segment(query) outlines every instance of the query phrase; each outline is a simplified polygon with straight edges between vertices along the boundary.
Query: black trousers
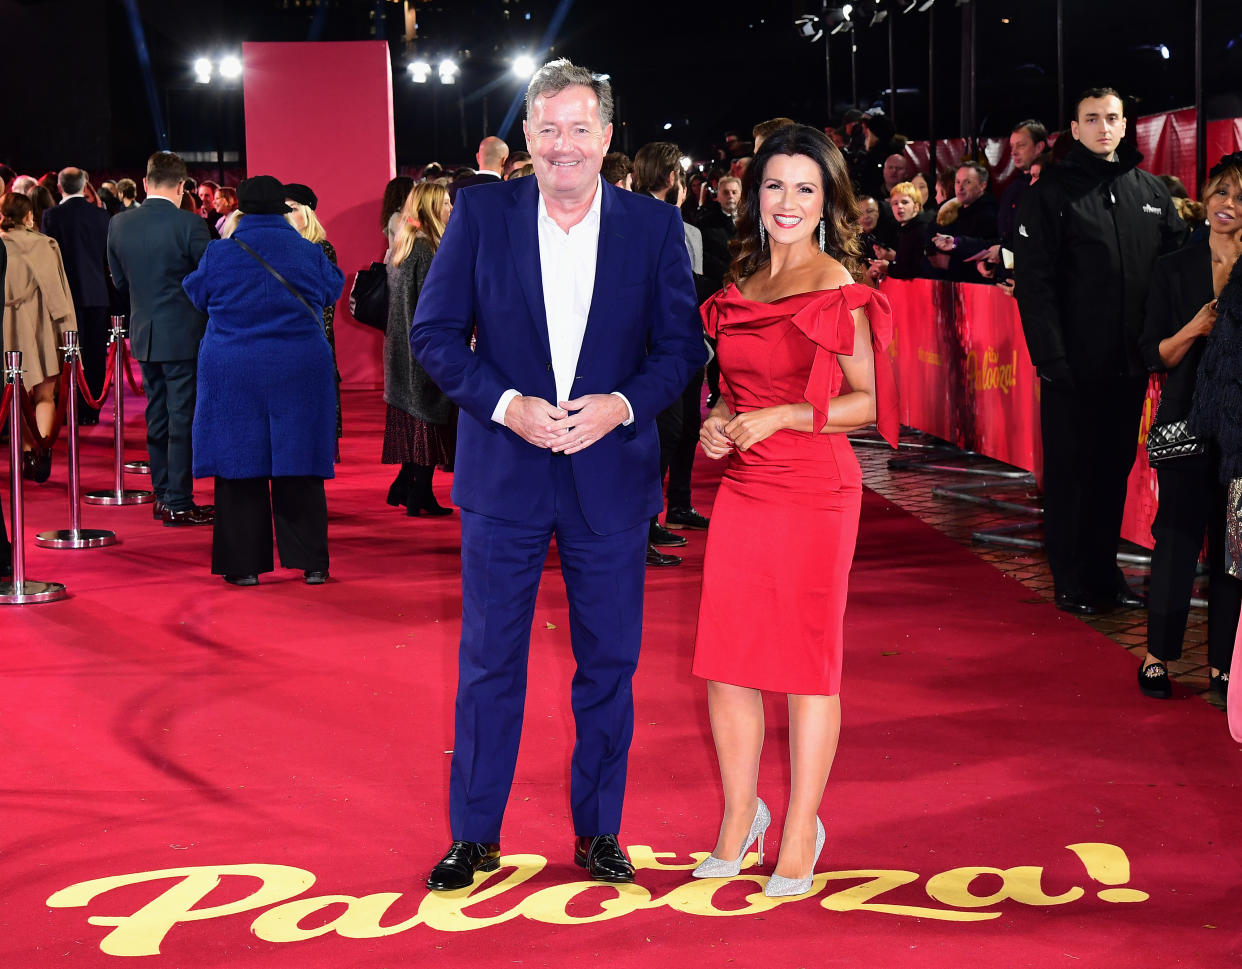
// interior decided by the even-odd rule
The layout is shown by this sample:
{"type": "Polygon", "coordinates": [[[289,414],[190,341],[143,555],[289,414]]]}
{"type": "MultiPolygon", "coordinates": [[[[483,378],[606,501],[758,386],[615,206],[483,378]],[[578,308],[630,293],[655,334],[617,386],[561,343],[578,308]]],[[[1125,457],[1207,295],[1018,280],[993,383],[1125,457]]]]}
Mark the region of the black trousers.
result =
{"type": "Polygon", "coordinates": [[[1225,543],[1227,487],[1218,481],[1218,455],[1212,454],[1175,460],[1157,469],[1160,501],[1151,534],[1155,540],[1150,575],[1148,626],[1148,648],[1152,655],[1165,662],[1180,659],[1196,567],[1206,534],[1210,575],[1208,619],[1209,665],[1229,671],[1242,601],[1242,583],[1227,572],[1225,543]]]}
{"type": "MultiPolygon", "coordinates": [[[[102,389],[106,374],[109,331],[109,306],[97,307],[81,307],[75,309],[77,320],[81,361],[84,378],[92,395],[97,398],[102,389]]],[[[78,391],[79,416],[90,418],[97,417],[98,411],[88,406],[78,391]]]]}
{"type": "Polygon", "coordinates": [[[1056,592],[1092,599],[1111,598],[1124,580],[1116,563],[1128,476],[1136,456],[1139,424],[1147,382],[1146,376],[1097,380],[1070,387],[1060,382],[1041,381],[1041,423],[1044,465],[1044,526],[1045,544],[1056,592]]]}
{"type": "Polygon", "coordinates": [[[215,478],[215,512],[212,557],[212,573],[222,575],[256,574],[273,571],[273,520],[281,567],[311,571],[327,571],[329,566],[326,499],[323,478],[312,476],[286,476],[282,477],[241,479],[215,478]]]}
{"type": "MultiPolygon", "coordinates": [[[[192,446],[192,427],[196,396],[196,360],[140,363],[146,396],[147,445],[153,488],[157,499],[173,510],[185,510],[193,505],[192,446]]],[[[114,393],[120,393],[122,388],[114,388],[114,393]]]]}
{"type": "Polygon", "coordinates": [[[657,417],[657,426],[660,444],[660,464],[661,480],[668,474],[667,505],[669,509],[687,509],[692,507],[690,487],[693,463],[699,440],[704,370],[699,368],[692,376],[682,395],[657,417]]]}

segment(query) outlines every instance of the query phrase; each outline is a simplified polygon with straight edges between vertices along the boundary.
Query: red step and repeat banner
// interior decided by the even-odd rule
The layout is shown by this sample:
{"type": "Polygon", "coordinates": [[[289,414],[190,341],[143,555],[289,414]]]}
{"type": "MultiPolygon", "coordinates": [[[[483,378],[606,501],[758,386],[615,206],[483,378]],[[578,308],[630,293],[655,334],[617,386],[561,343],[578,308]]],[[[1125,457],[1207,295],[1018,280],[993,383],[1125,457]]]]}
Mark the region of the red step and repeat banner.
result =
{"type": "MultiPolygon", "coordinates": [[[[902,423],[973,451],[1040,475],[1042,452],[1039,417],[1039,381],[1028,353],[1015,300],[991,286],[928,280],[889,280],[880,286],[892,305],[895,335],[892,350],[899,391],[902,423]]],[[[1136,435],[1137,458],[1131,474],[1122,537],[1148,548],[1152,546],[1150,529],[1157,505],[1156,476],[1147,463],[1144,445],[1160,392],[1153,380],[1136,435]]]]}

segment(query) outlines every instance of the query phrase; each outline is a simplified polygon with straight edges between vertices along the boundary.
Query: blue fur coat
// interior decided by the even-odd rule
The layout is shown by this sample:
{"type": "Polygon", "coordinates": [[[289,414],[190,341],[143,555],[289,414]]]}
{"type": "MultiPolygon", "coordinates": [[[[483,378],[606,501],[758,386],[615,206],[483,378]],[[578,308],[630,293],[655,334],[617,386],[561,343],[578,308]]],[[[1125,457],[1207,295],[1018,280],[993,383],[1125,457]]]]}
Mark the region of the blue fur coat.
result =
{"type": "Polygon", "coordinates": [[[345,275],[327,259],[320,246],[303,239],[282,215],[243,215],[234,235],[255,250],[293,286],[313,309],[313,313],[232,238],[211,242],[196,269],[182,283],[192,303],[209,317],[199,352],[197,398],[193,427],[193,466],[195,477],[219,476],[232,479],[302,476],[333,477],[336,413],[333,358],[322,327],[322,309],[340,298],[345,275]]]}

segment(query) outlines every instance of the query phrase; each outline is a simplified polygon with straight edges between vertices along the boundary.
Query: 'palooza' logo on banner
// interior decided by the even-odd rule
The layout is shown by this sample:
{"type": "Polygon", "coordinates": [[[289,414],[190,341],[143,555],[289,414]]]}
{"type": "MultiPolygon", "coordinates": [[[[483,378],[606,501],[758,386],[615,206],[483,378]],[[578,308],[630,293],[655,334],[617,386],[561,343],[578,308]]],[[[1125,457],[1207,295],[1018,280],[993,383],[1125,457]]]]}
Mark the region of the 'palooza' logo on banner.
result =
{"type": "MultiPolygon", "coordinates": [[[[159,954],[161,944],[174,926],[265,909],[250,925],[252,936],[270,943],[291,943],[335,933],[347,939],[370,939],[400,934],[419,927],[444,932],[468,931],[503,923],[518,917],[545,924],[581,925],[614,920],[642,911],[666,908],[687,915],[727,917],[761,914],[784,904],[798,904],[822,894],[830,881],[858,882],[819,898],[820,907],[838,913],[858,911],[957,922],[977,922],[1001,917],[1002,911],[980,911],[1007,902],[1043,907],[1069,904],[1083,898],[1087,891],[1077,884],[1052,897],[1044,891],[1042,866],[960,867],[927,878],[924,889],[929,898],[943,907],[925,907],[882,900],[891,892],[920,881],[918,872],[879,869],[823,872],[816,875],[807,895],[769,899],[760,892],[768,876],[743,874],[734,878],[685,882],[656,898],[640,885],[578,881],[550,886],[524,895],[515,890],[545,869],[547,860],[537,855],[511,855],[501,858],[502,869],[483,876],[469,889],[424,895],[411,918],[384,925],[385,916],[400,916],[402,893],[392,892],[359,896],[332,894],[294,899],[311,888],[316,879],[311,872],[285,865],[247,864],[176,868],[93,879],[60,889],[46,901],[54,908],[85,907],[101,895],[121,888],[174,879],[172,886],[128,915],[89,915],[89,924],[114,927],[99,943],[104,954],[127,957],[159,954]],[[728,883],[754,884],[744,907],[716,908],[715,895],[728,883]],[[599,902],[595,914],[574,914],[579,895],[603,890],[616,895],[599,902]],[[195,908],[228,879],[233,899],[195,908]],[[999,886],[984,896],[970,891],[977,878],[999,879],[999,886]],[[320,925],[301,926],[318,913],[320,925]],[[344,908],[323,922],[324,911],[344,908]],[[477,916],[466,911],[475,905],[481,910],[477,916]],[[244,886],[249,892],[238,897],[237,890],[244,886]]],[[[1066,846],[1080,859],[1090,879],[1107,886],[1095,894],[1109,904],[1147,901],[1148,893],[1123,886],[1130,878],[1130,863],[1122,848],[1093,842],[1066,846]]],[[[673,857],[642,845],[629,847],[636,869],[682,871],[691,869],[706,853],[698,852],[691,864],[665,864],[657,859],[673,857]]]]}
{"type": "Polygon", "coordinates": [[[999,364],[999,354],[994,347],[988,346],[983,355],[983,364],[979,365],[977,352],[972,350],[967,354],[966,363],[972,386],[976,391],[999,390],[1007,396],[1015,385],[1018,362],[1018,353],[1016,349],[1012,351],[1011,362],[999,364]]]}

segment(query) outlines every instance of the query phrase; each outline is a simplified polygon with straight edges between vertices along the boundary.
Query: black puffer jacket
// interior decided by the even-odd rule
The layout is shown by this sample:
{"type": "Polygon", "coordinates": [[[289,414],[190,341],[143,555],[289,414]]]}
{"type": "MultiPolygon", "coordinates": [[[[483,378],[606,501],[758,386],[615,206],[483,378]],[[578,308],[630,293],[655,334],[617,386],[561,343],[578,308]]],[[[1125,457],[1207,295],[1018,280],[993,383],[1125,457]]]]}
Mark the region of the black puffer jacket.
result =
{"type": "Polygon", "coordinates": [[[1062,164],[1047,168],[1022,199],[1015,236],[1015,291],[1031,358],[1042,375],[1054,379],[1069,374],[1077,381],[1146,373],[1138,346],[1149,284],[1156,256],[1176,249],[1186,236],[1186,227],[1175,211],[1167,190],[1156,177],[1136,168],[1143,156],[1126,143],[1118,148],[1115,162],[1108,162],[1076,143],[1062,164]]]}

